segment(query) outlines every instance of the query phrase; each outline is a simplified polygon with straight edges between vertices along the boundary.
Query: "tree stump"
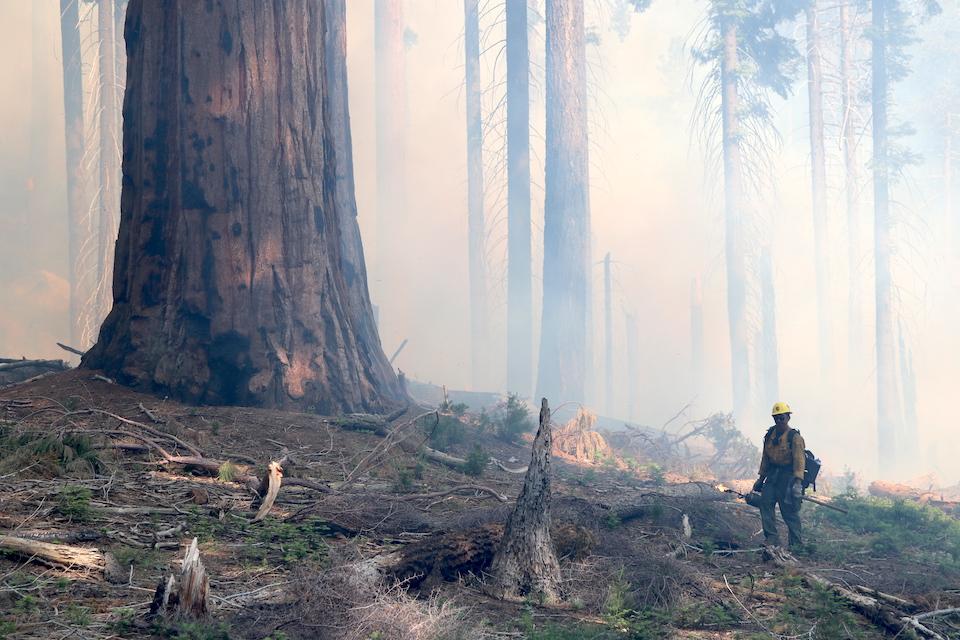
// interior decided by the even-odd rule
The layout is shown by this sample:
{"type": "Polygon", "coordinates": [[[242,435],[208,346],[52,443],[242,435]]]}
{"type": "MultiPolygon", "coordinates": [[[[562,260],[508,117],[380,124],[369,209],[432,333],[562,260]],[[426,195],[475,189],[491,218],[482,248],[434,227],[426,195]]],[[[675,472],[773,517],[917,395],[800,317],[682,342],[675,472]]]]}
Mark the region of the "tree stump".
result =
{"type": "Polygon", "coordinates": [[[209,612],[209,581],[204,567],[200,559],[197,543],[197,538],[193,538],[184,555],[179,582],[171,575],[159,582],[147,616],[151,617],[161,614],[182,618],[199,620],[205,618],[209,612]]]}
{"type": "Polygon", "coordinates": [[[550,512],[551,487],[550,480],[550,462],[552,443],[549,405],[544,397],[541,408],[539,429],[533,445],[531,460],[516,506],[507,521],[503,539],[494,556],[490,572],[492,576],[488,590],[494,596],[503,599],[521,599],[532,596],[544,603],[557,603],[560,599],[560,571],[550,534],[551,519],[550,512]]]}

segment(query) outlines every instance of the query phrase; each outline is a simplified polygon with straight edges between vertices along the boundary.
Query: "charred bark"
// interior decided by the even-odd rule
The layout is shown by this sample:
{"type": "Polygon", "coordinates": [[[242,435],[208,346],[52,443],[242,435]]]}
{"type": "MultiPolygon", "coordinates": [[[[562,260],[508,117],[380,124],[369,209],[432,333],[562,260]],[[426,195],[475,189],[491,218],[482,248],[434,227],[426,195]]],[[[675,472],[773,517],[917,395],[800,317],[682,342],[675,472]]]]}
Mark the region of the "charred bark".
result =
{"type": "Polygon", "coordinates": [[[532,596],[553,604],[560,599],[560,570],[551,539],[551,517],[550,513],[551,491],[550,465],[552,442],[549,405],[544,397],[540,414],[540,426],[533,445],[531,460],[516,506],[507,521],[503,538],[494,556],[490,572],[492,576],[490,590],[497,598],[516,599],[532,596]]]}
{"type": "MultiPolygon", "coordinates": [[[[178,3],[168,6],[144,0],[131,0],[127,18],[128,78],[124,118],[124,180],[121,230],[117,246],[113,310],[103,325],[98,343],[83,359],[83,366],[103,369],[119,381],[193,402],[299,408],[328,413],[355,411],[381,412],[399,399],[400,389],[373,331],[368,301],[353,304],[344,261],[344,203],[337,190],[338,170],[344,172],[334,128],[343,124],[346,94],[330,90],[328,49],[325,45],[326,19],[324,6],[305,0],[268,4],[247,0],[232,4],[178,3]]],[[[352,276],[364,280],[362,269],[352,276]]]]}

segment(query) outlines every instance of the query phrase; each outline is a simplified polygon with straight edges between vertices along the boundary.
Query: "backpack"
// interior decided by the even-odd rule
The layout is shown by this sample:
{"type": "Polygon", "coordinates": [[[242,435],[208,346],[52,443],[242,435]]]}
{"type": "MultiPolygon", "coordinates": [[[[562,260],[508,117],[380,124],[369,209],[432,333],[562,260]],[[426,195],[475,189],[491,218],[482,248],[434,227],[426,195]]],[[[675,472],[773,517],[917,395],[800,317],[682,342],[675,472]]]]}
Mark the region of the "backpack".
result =
{"type": "MultiPolygon", "coordinates": [[[[807,487],[812,486],[814,491],[816,491],[816,480],[822,465],[820,459],[815,456],[812,451],[805,449],[805,467],[804,476],[802,482],[802,487],[805,491],[807,487]]],[[[792,453],[795,435],[798,431],[792,428],[788,432],[788,445],[792,453]]],[[[767,432],[764,439],[764,445],[774,431],[775,427],[770,427],[767,432]]]]}

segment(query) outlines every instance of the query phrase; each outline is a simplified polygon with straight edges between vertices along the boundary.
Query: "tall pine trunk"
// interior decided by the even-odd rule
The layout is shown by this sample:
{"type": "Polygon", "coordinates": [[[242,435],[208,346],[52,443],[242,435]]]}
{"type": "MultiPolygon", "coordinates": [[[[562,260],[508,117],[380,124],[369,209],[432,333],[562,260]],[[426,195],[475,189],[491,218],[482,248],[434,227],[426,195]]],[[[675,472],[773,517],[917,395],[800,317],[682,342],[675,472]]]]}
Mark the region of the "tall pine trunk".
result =
{"type": "Polygon", "coordinates": [[[396,271],[399,254],[403,247],[404,212],[406,204],[405,181],[405,139],[407,94],[405,64],[403,0],[375,0],[375,65],[376,159],[377,246],[373,292],[378,304],[382,304],[380,298],[400,284],[396,271]]]}
{"type": "Polygon", "coordinates": [[[483,388],[487,372],[486,355],[488,351],[485,252],[485,242],[482,115],[481,102],[479,0],[464,0],[465,22],[465,59],[468,193],[468,248],[471,334],[471,364],[473,385],[475,389],[483,388]]]}
{"type": "Polygon", "coordinates": [[[612,307],[611,257],[609,251],[604,257],[604,352],[605,382],[604,386],[605,390],[604,398],[606,403],[606,409],[607,415],[614,416],[615,408],[613,373],[613,330],[612,307]]]}
{"type": "Polygon", "coordinates": [[[886,477],[896,473],[898,465],[900,407],[895,357],[892,278],[891,267],[891,222],[889,210],[889,173],[888,116],[889,80],[887,66],[887,41],[886,0],[872,0],[872,64],[873,164],[875,233],[874,237],[876,328],[875,340],[877,381],[877,428],[880,470],[886,477]]]}
{"type": "Polygon", "coordinates": [[[762,249],[760,261],[761,332],[762,338],[761,342],[762,356],[760,360],[761,365],[762,383],[761,387],[765,394],[765,399],[770,403],[776,402],[779,397],[779,365],[776,314],[776,304],[772,257],[770,247],[766,246],[762,249]]]}
{"type": "Polygon", "coordinates": [[[83,284],[83,270],[80,264],[81,247],[86,239],[83,225],[84,211],[84,196],[82,162],[84,146],[83,103],[81,41],[79,30],[79,0],[60,0],[61,31],[65,133],[65,154],[67,190],[68,263],[70,290],[69,310],[70,324],[70,343],[84,348],[88,345],[79,342],[82,332],[81,311],[88,293],[83,284]]]}
{"type": "Polygon", "coordinates": [[[747,277],[746,258],[743,237],[743,174],[739,116],[740,101],[738,87],[738,44],[737,27],[732,19],[723,26],[723,54],[721,60],[721,80],[723,155],[725,207],[725,250],[727,285],[727,296],[733,396],[733,412],[736,419],[742,421],[747,418],[750,398],[749,387],[750,383],[748,343],[748,326],[746,314],[746,287],[747,277]]]}
{"type": "Polygon", "coordinates": [[[698,396],[704,391],[704,335],[702,289],[701,280],[698,276],[691,281],[690,300],[691,362],[691,385],[694,396],[698,396]]]}
{"type": "Polygon", "coordinates": [[[120,199],[120,137],[118,125],[120,121],[120,111],[117,92],[116,17],[114,0],[99,0],[98,8],[99,56],[99,150],[100,204],[99,211],[96,313],[98,322],[110,311],[111,297],[110,284],[114,266],[114,252],[119,221],[120,199]]]}
{"type": "Polygon", "coordinates": [[[532,288],[530,156],[529,127],[529,64],[527,0],[506,0],[507,125],[508,212],[507,305],[507,390],[526,396],[530,394],[533,380],[533,311],[532,288]]]}
{"type": "Polygon", "coordinates": [[[829,261],[826,174],[826,160],[824,136],[822,57],[818,0],[810,0],[806,10],[808,90],[811,162],[812,207],[814,232],[814,253],[816,280],[818,324],[818,343],[820,359],[821,375],[826,377],[832,370],[832,338],[829,302],[829,261]]]}
{"type": "Polygon", "coordinates": [[[588,145],[584,13],[583,3],[577,0],[546,0],[546,153],[543,294],[543,306],[538,378],[538,395],[557,398],[561,402],[585,400],[587,333],[590,228],[588,204],[588,145]]]}
{"type": "Polygon", "coordinates": [[[861,281],[859,263],[861,258],[860,235],[860,170],[858,158],[858,129],[860,125],[857,116],[857,94],[854,73],[854,27],[850,14],[852,0],[842,0],[840,7],[840,21],[841,55],[840,74],[842,110],[842,133],[845,176],[845,191],[848,240],[847,264],[848,270],[848,360],[851,370],[854,364],[861,361],[861,344],[859,339],[863,326],[861,307],[861,281]]]}
{"type": "Polygon", "coordinates": [[[346,90],[330,89],[329,64],[343,71],[342,48],[325,46],[327,4],[298,0],[269,4],[254,0],[211,6],[204,3],[131,0],[127,16],[128,82],[125,101],[122,221],[117,245],[113,308],[101,330],[99,342],[83,359],[83,366],[102,369],[122,382],[192,402],[261,405],[331,413],[384,410],[400,399],[400,388],[372,331],[370,303],[353,304],[349,278],[363,278],[362,261],[349,273],[343,220],[353,216],[352,199],[337,182],[353,182],[345,163],[346,90]]]}

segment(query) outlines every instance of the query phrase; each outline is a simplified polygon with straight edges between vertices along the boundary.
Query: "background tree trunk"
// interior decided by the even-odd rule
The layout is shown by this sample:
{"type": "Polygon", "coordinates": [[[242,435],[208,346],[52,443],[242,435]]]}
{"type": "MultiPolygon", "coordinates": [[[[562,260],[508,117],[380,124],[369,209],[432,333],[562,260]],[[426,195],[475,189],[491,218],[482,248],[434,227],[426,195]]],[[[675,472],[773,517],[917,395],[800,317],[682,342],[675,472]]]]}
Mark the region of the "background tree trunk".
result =
{"type": "Polygon", "coordinates": [[[328,91],[326,31],[324,6],[308,0],[290,0],[272,5],[250,0],[210,8],[204,3],[180,2],[168,5],[145,0],[130,0],[127,23],[129,82],[125,99],[123,212],[114,281],[114,307],[104,324],[97,345],[84,357],[83,366],[103,369],[121,381],[168,394],[190,402],[258,405],[315,410],[322,413],[384,410],[401,396],[398,384],[378,343],[364,341],[371,322],[369,307],[352,307],[343,259],[343,204],[337,198],[338,158],[334,128],[340,124],[330,100],[345,101],[347,95],[328,91]]]}
{"type": "Polygon", "coordinates": [[[79,0],[60,0],[60,22],[61,30],[65,128],[65,154],[67,185],[68,269],[70,288],[69,315],[70,321],[70,344],[84,347],[88,346],[79,341],[81,334],[81,311],[88,293],[83,284],[83,270],[80,264],[81,246],[85,240],[83,220],[85,203],[84,196],[82,162],[84,146],[83,103],[81,41],[79,29],[79,0]]]}
{"type": "Polygon", "coordinates": [[[404,249],[403,235],[404,223],[403,218],[406,204],[405,183],[405,141],[407,98],[405,59],[403,0],[375,0],[375,85],[376,117],[377,235],[375,269],[376,278],[373,287],[373,296],[378,305],[384,305],[388,292],[404,286],[402,274],[395,273],[401,262],[397,254],[404,249]]]}
{"type": "Polygon", "coordinates": [[[551,517],[550,513],[551,491],[550,466],[552,446],[552,431],[550,423],[550,410],[545,397],[541,406],[539,429],[533,445],[532,456],[516,506],[507,521],[502,540],[493,559],[490,571],[492,578],[491,592],[498,598],[520,599],[530,596],[549,604],[560,601],[560,570],[550,537],[551,517]]]}
{"type": "Polygon", "coordinates": [[[547,0],[546,5],[546,156],[543,291],[543,307],[538,379],[539,395],[558,398],[561,402],[585,400],[586,382],[590,236],[588,203],[589,173],[584,14],[583,3],[573,0],[547,0]]]}
{"type": "Polygon", "coordinates": [[[898,465],[900,404],[897,383],[893,322],[893,293],[891,267],[891,223],[889,211],[888,105],[889,84],[886,54],[887,24],[885,14],[887,0],[872,0],[872,96],[873,122],[873,166],[875,233],[874,241],[875,265],[876,331],[875,337],[877,382],[877,420],[880,472],[886,476],[896,473],[898,465]]]}
{"type": "Polygon", "coordinates": [[[120,188],[121,171],[120,162],[120,136],[119,132],[120,114],[117,92],[117,48],[115,32],[116,24],[116,9],[114,0],[99,0],[98,8],[99,60],[99,138],[100,207],[99,211],[96,310],[96,320],[104,318],[110,310],[112,298],[110,284],[113,272],[115,244],[117,239],[121,193],[120,188]]]}
{"type": "Polygon", "coordinates": [[[324,48],[327,87],[324,96],[324,107],[328,113],[335,178],[334,198],[340,227],[340,253],[341,272],[347,288],[346,295],[347,312],[351,320],[361,361],[370,363],[373,379],[393,381],[393,370],[383,356],[370,297],[364,251],[358,220],[352,152],[353,148],[348,98],[346,0],[324,0],[326,30],[324,48]]]}
{"type": "Polygon", "coordinates": [[[605,387],[604,397],[607,415],[614,415],[615,409],[613,373],[613,337],[611,262],[611,257],[609,251],[604,257],[604,368],[605,387]]]}
{"type": "Polygon", "coordinates": [[[745,420],[749,409],[749,375],[748,332],[746,313],[746,289],[747,275],[745,249],[743,243],[743,172],[740,142],[738,77],[738,51],[737,28],[734,20],[730,19],[723,29],[724,50],[721,62],[721,81],[723,154],[725,207],[725,247],[729,333],[730,337],[733,398],[733,412],[736,420],[745,420]]]}
{"type": "Polygon", "coordinates": [[[810,0],[806,8],[807,54],[809,122],[810,130],[812,203],[814,234],[814,254],[817,292],[818,342],[822,377],[832,373],[832,338],[829,302],[829,266],[826,173],[826,158],[824,137],[822,60],[819,7],[817,0],[810,0]]]}
{"type": "Polygon", "coordinates": [[[464,0],[465,22],[465,64],[467,141],[468,203],[468,247],[471,337],[471,364],[473,389],[480,390],[484,388],[488,371],[486,354],[488,350],[487,320],[488,316],[486,285],[483,155],[483,131],[481,105],[479,0],[464,0]]]}
{"type": "Polygon", "coordinates": [[[530,395],[533,379],[533,310],[532,291],[530,146],[529,101],[529,66],[527,0],[506,0],[507,125],[508,207],[507,326],[507,390],[526,396],[530,395]]]}
{"type": "Polygon", "coordinates": [[[771,404],[779,400],[778,350],[775,291],[773,276],[772,256],[769,247],[765,246],[762,250],[760,264],[761,326],[761,348],[762,352],[761,363],[762,383],[761,387],[765,398],[771,404]]]}
{"type": "MultiPolygon", "coordinates": [[[[700,395],[704,389],[704,337],[702,287],[701,280],[698,276],[691,281],[691,300],[690,319],[691,341],[691,388],[695,397],[700,395]]],[[[631,393],[636,391],[631,389],[631,393]]]]}
{"type": "Polygon", "coordinates": [[[856,80],[854,76],[854,26],[851,16],[851,0],[842,0],[840,7],[840,27],[841,47],[840,82],[843,119],[842,126],[847,224],[848,232],[848,325],[848,363],[861,362],[861,344],[859,338],[863,324],[861,309],[861,282],[859,264],[861,258],[860,237],[860,213],[859,209],[860,183],[857,134],[860,125],[857,110],[857,99],[856,80]]]}

